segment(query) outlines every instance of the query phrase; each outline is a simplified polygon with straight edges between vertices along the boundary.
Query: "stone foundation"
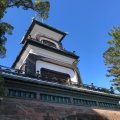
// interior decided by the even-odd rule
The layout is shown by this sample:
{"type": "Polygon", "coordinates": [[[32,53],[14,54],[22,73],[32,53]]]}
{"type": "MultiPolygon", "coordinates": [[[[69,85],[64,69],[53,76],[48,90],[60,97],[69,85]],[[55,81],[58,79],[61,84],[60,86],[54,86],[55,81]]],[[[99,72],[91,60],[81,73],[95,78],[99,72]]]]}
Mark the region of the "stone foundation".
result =
{"type": "Polygon", "coordinates": [[[41,102],[38,100],[34,100],[10,98],[5,98],[3,101],[1,106],[0,107],[0,120],[120,120],[120,111],[115,110],[103,109],[89,107],[83,106],[79,106],[66,104],[62,104],[45,102],[41,102]]]}

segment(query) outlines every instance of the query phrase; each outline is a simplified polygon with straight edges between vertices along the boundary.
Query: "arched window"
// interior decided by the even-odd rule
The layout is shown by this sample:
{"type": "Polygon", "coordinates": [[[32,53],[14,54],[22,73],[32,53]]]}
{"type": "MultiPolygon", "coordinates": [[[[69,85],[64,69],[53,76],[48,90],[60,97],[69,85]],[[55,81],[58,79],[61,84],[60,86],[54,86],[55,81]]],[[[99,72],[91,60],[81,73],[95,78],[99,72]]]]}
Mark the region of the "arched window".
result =
{"type": "Polygon", "coordinates": [[[52,47],[56,48],[56,45],[52,42],[45,40],[40,41],[44,44],[49,46],[52,47]]]}

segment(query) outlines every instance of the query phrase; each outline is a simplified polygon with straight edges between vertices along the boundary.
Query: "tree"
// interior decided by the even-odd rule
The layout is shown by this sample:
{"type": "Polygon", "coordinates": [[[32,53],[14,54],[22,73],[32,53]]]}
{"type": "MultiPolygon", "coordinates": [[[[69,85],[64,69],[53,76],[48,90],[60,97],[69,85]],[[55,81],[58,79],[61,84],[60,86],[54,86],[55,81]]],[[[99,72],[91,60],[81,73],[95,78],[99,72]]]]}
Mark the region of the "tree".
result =
{"type": "Polygon", "coordinates": [[[3,86],[4,80],[1,74],[0,72],[0,105],[3,98],[7,93],[7,91],[5,87],[3,86]]]}
{"type": "Polygon", "coordinates": [[[113,77],[112,78],[111,82],[114,84],[112,84],[115,88],[116,89],[120,92],[120,27],[114,27],[109,34],[111,37],[112,35],[112,40],[108,40],[107,44],[108,43],[110,45],[108,49],[104,52],[103,56],[105,60],[104,62],[106,63],[104,64],[108,66],[108,74],[105,76],[109,77],[113,77]]]}
{"type": "MultiPolygon", "coordinates": [[[[13,31],[14,27],[8,23],[2,22],[2,18],[3,18],[6,12],[7,8],[9,8],[18,7],[16,8],[22,7],[24,11],[25,10],[31,9],[37,12],[37,17],[45,19],[47,19],[49,14],[50,3],[49,2],[44,0],[45,1],[41,0],[33,0],[35,1],[31,0],[0,0],[0,58],[4,58],[6,54],[6,51],[5,44],[7,40],[6,35],[5,37],[6,33],[8,34],[12,34],[12,29],[13,31]]],[[[0,102],[2,98],[2,97],[6,95],[6,90],[3,85],[4,80],[3,79],[1,72],[0,70],[0,102]]]]}
{"type": "Polygon", "coordinates": [[[0,58],[4,58],[6,54],[6,50],[5,45],[4,47],[6,40],[7,42],[7,38],[5,36],[6,33],[11,34],[12,34],[12,29],[13,31],[14,27],[8,23],[2,22],[2,20],[1,20],[4,16],[6,12],[7,8],[9,8],[18,7],[16,8],[22,7],[24,11],[25,10],[31,9],[37,12],[37,17],[45,19],[47,19],[49,14],[50,3],[49,2],[44,0],[45,1],[41,0],[34,0],[34,3],[33,0],[0,0],[0,58]]]}

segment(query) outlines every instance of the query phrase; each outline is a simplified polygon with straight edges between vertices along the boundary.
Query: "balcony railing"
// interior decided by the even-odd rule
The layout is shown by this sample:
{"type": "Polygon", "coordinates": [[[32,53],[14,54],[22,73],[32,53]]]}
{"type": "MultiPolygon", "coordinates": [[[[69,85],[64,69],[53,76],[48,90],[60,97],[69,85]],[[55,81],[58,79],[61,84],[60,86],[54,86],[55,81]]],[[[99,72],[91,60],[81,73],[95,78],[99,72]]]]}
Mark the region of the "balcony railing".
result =
{"type": "Polygon", "coordinates": [[[39,44],[43,44],[47,46],[51,47],[55,49],[57,49],[61,51],[72,55],[75,55],[75,51],[72,52],[62,48],[60,49],[59,49],[56,47],[54,47],[56,46],[52,44],[48,41],[45,42],[45,39],[43,43],[43,40],[41,41],[36,40],[38,39],[32,38],[28,38],[28,40],[32,40],[38,42],[39,44]]]}
{"type": "MultiPolygon", "coordinates": [[[[17,69],[10,68],[5,66],[1,66],[0,64],[0,71],[1,73],[5,73],[15,75],[26,77],[34,78],[39,79],[46,81],[53,82],[57,82],[59,84],[63,84],[56,81],[58,80],[53,81],[53,79],[47,79],[49,80],[43,78],[41,74],[40,75],[38,71],[37,70],[36,74],[30,74],[25,72],[25,71],[17,69]]],[[[112,86],[110,89],[108,89],[100,87],[94,86],[92,82],[91,85],[83,84],[78,84],[70,82],[70,83],[67,82],[63,83],[72,87],[80,88],[88,90],[96,91],[101,92],[112,94],[114,94],[114,90],[112,86]]]]}

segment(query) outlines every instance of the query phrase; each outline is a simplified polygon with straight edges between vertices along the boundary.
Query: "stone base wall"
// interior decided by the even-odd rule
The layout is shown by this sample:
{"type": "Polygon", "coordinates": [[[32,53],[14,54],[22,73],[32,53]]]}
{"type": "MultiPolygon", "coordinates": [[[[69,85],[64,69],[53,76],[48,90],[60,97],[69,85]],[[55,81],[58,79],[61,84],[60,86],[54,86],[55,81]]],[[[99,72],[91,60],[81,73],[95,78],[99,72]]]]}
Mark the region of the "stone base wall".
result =
{"type": "Polygon", "coordinates": [[[61,104],[48,102],[42,102],[38,100],[32,100],[26,99],[28,100],[13,98],[6,98],[2,101],[2,105],[0,107],[0,120],[120,120],[120,111],[114,110],[104,109],[94,108],[83,106],[78,106],[65,104],[61,104]]]}

